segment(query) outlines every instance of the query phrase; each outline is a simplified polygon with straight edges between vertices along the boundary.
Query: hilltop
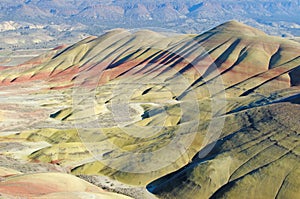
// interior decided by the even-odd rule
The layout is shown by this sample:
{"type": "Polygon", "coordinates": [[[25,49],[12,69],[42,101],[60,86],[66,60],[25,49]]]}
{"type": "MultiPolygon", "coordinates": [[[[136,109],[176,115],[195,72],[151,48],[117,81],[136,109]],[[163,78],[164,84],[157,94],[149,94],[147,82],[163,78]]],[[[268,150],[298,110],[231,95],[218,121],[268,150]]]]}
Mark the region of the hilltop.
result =
{"type": "Polygon", "coordinates": [[[300,166],[299,155],[299,88],[300,43],[270,35],[236,21],[229,21],[201,34],[165,34],[147,30],[133,32],[125,29],[114,29],[98,37],[92,36],[70,46],[61,46],[20,65],[1,69],[0,80],[1,105],[0,112],[0,139],[2,155],[24,162],[49,164],[59,166],[74,175],[105,176],[123,183],[147,189],[159,198],[217,198],[224,197],[237,198],[241,196],[273,198],[294,197],[299,195],[299,184],[297,180],[300,166]]]}

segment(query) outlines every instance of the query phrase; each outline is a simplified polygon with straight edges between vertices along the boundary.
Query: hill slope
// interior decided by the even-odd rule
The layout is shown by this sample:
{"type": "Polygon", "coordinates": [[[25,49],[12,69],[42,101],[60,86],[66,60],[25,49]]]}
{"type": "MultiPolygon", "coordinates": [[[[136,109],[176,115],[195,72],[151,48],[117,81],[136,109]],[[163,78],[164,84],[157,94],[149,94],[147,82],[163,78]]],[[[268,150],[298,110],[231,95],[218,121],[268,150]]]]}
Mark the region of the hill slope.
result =
{"type": "Polygon", "coordinates": [[[200,35],[167,35],[145,30],[137,32],[131,32],[121,29],[110,31],[99,37],[90,37],[67,48],[55,49],[47,54],[19,66],[1,69],[0,77],[1,107],[0,117],[2,121],[0,125],[1,134],[2,154],[18,159],[46,162],[63,166],[75,174],[105,175],[125,183],[146,187],[161,198],[236,197],[241,194],[246,194],[245,187],[253,187],[250,193],[259,197],[276,198],[286,194],[292,197],[298,194],[299,185],[296,178],[299,167],[298,145],[299,139],[299,83],[300,47],[299,43],[268,35],[256,29],[234,21],[230,21],[200,35]]]}

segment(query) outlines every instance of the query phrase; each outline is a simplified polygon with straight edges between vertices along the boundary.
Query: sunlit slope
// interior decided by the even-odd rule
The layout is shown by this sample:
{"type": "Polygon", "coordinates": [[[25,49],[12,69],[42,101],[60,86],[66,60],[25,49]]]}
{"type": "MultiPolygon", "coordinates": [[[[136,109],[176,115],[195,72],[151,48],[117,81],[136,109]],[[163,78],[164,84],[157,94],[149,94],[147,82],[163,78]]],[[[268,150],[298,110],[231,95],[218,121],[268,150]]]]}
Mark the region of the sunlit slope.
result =
{"type": "Polygon", "coordinates": [[[140,77],[147,76],[154,72],[163,79],[171,81],[178,73],[193,83],[192,88],[199,87],[203,84],[213,80],[216,75],[221,75],[226,88],[231,95],[243,95],[254,92],[271,92],[270,87],[276,90],[299,84],[293,80],[292,70],[299,64],[299,43],[269,36],[262,32],[234,21],[221,25],[201,35],[179,35],[170,37],[146,30],[133,33],[120,29],[109,32],[97,38],[93,37],[88,38],[72,46],[53,56],[51,60],[39,65],[24,69],[19,69],[13,73],[9,70],[1,72],[2,83],[31,81],[36,80],[49,80],[51,86],[74,85],[81,76],[86,75],[87,79],[83,83],[105,83],[110,80],[130,76],[140,77]],[[218,67],[218,73],[214,73],[214,66],[218,67]],[[102,73],[101,77],[97,76],[102,73]]]}
{"type": "MultiPolygon", "coordinates": [[[[192,169],[188,166],[180,176],[174,175],[174,182],[181,186],[177,189],[170,185],[168,176],[149,185],[149,189],[163,198],[168,197],[188,195],[191,187],[196,187],[195,197],[202,193],[207,197],[217,194],[234,194],[241,191],[238,184],[232,187],[232,191],[227,193],[229,182],[255,184],[255,180],[242,180],[242,176],[262,166],[262,162],[272,161],[269,153],[258,155],[264,146],[271,144],[268,137],[276,136],[274,143],[289,134],[283,129],[294,129],[296,143],[287,143],[287,149],[296,153],[299,140],[296,128],[298,123],[277,122],[272,119],[273,110],[283,110],[277,115],[284,116],[285,106],[291,109],[296,121],[299,96],[300,43],[269,36],[258,30],[233,21],[221,25],[200,35],[179,35],[169,36],[145,30],[134,32],[120,29],[108,32],[100,37],[90,37],[68,48],[58,49],[56,54],[47,56],[41,63],[1,70],[0,76],[1,94],[3,96],[0,115],[1,143],[7,144],[2,149],[2,154],[27,161],[39,161],[62,165],[75,174],[97,174],[106,175],[126,183],[144,185],[169,173],[177,171],[190,163],[192,169]],[[214,146],[215,141],[218,145],[208,156],[213,162],[212,166],[195,163],[197,153],[214,146]],[[204,187],[204,183],[211,175],[210,169],[216,171],[211,182],[215,185],[206,184],[207,188],[201,189],[184,182],[183,178],[204,187]],[[245,164],[250,157],[257,158],[258,163],[245,164]],[[239,147],[247,148],[252,145],[256,147],[244,153],[239,147]],[[7,143],[14,143],[18,150],[9,147],[7,143]],[[234,177],[230,178],[234,170],[240,168],[234,177]],[[227,172],[222,178],[223,164],[227,172]],[[253,130],[251,123],[260,127],[253,130]],[[266,141],[266,145],[254,140],[266,141]],[[233,163],[228,166],[227,159],[233,163]],[[285,105],[290,102],[296,104],[285,105]]],[[[277,164],[298,164],[299,158],[290,156],[277,164]]],[[[279,153],[274,148],[276,154],[283,154],[287,150],[278,148],[279,153]]],[[[298,187],[297,183],[291,178],[291,185],[298,187]]],[[[296,171],[286,166],[285,171],[296,171]]]]}
{"type": "Polygon", "coordinates": [[[191,163],[180,170],[155,181],[148,186],[148,190],[162,198],[297,198],[299,195],[299,182],[298,178],[300,165],[299,158],[299,114],[300,106],[287,103],[281,103],[248,110],[229,115],[227,118],[227,123],[236,122],[234,132],[232,128],[225,127],[213,150],[204,158],[200,158],[197,154],[191,163]]]}
{"type": "Polygon", "coordinates": [[[130,199],[130,197],[124,196],[119,194],[111,193],[105,191],[100,188],[74,176],[66,174],[58,173],[46,173],[26,174],[22,174],[17,171],[12,170],[7,168],[1,168],[1,177],[5,177],[0,181],[0,193],[3,198],[34,198],[39,199],[54,198],[58,199],[71,198],[88,198],[86,197],[101,199],[114,199],[119,198],[130,199]],[[3,175],[4,173],[9,174],[9,176],[3,175]]]}

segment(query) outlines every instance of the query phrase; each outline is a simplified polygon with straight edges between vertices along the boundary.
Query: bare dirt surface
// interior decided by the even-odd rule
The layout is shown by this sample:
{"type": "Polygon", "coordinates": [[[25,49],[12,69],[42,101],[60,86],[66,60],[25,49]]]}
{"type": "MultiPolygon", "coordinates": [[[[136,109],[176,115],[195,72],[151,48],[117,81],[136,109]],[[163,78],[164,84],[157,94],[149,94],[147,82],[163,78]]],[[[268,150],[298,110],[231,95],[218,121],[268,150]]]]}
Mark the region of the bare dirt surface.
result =
{"type": "MultiPolygon", "coordinates": [[[[89,37],[69,47],[58,48],[18,66],[0,69],[0,166],[8,167],[31,175],[15,177],[19,183],[30,180],[30,176],[37,177],[39,172],[61,172],[73,191],[72,177],[78,176],[104,189],[129,195],[135,198],[154,198],[146,189],[159,198],[218,198],[223,197],[236,198],[250,196],[254,198],[281,198],[286,195],[289,199],[299,195],[300,186],[297,177],[299,173],[299,88],[300,43],[291,40],[270,36],[259,30],[235,21],[230,21],[214,28],[200,35],[165,35],[147,30],[132,32],[122,29],[110,31],[99,37],[89,37]]],[[[2,190],[8,185],[2,180],[2,190]]],[[[79,184],[84,183],[76,178],[79,184]]]]}
{"type": "Polygon", "coordinates": [[[140,187],[127,185],[111,179],[107,177],[103,176],[91,176],[83,175],[79,175],[77,176],[87,181],[100,187],[105,190],[112,192],[118,193],[129,196],[136,199],[157,199],[157,197],[149,192],[147,190],[145,187],[140,187]]]}

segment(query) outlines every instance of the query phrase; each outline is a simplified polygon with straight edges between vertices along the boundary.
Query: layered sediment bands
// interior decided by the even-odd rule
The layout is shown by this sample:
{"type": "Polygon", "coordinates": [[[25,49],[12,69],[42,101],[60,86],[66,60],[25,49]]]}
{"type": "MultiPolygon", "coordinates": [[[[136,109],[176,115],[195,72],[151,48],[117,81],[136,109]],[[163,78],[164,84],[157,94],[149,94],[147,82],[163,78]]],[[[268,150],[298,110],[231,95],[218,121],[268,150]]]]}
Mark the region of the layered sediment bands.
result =
{"type": "MultiPolygon", "coordinates": [[[[4,180],[0,181],[0,191],[1,195],[5,198],[10,198],[21,197],[41,199],[44,198],[88,198],[86,197],[109,199],[117,198],[124,199],[130,199],[130,197],[124,196],[119,194],[111,193],[105,191],[98,187],[76,177],[71,175],[59,173],[49,173],[27,174],[22,174],[16,171],[10,170],[10,176],[5,176],[4,180]]],[[[1,168],[0,171],[3,172],[3,169],[6,173],[8,169],[4,168],[1,168]]]]}
{"type": "Polygon", "coordinates": [[[60,165],[74,174],[86,174],[105,175],[125,183],[143,186],[148,185],[148,190],[163,198],[204,198],[235,197],[246,193],[247,187],[251,187],[250,195],[256,193],[258,197],[279,198],[286,194],[292,197],[298,194],[299,185],[295,177],[299,169],[298,145],[299,139],[299,83],[300,47],[299,43],[268,35],[251,27],[233,21],[221,25],[200,35],[177,35],[169,36],[145,30],[134,32],[118,29],[97,37],[90,37],[72,46],[56,49],[46,55],[20,66],[2,69],[0,75],[1,108],[0,117],[1,153],[14,158],[60,165]]]}
{"type": "Polygon", "coordinates": [[[206,198],[236,198],[240,197],[259,198],[294,197],[299,194],[297,187],[299,187],[299,183],[294,176],[299,171],[299,128],[297,124],[299,120],[299,106],[295,106],[287,103],[283,104],[270,105],[233,114],[227,117],[228,122],[235,121],[243,124],[236,130],[225,128],[223,133],[218,140],[215,147],[207,157],[203,158],[194,157],[193,161],[180,170],[162,178],[148,185],[148,189],[162,198],[197,198],[201,197],[206,198]]]}

